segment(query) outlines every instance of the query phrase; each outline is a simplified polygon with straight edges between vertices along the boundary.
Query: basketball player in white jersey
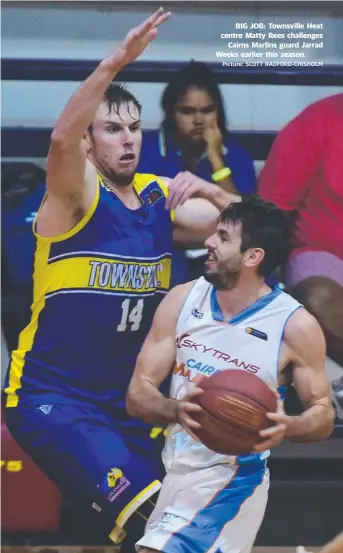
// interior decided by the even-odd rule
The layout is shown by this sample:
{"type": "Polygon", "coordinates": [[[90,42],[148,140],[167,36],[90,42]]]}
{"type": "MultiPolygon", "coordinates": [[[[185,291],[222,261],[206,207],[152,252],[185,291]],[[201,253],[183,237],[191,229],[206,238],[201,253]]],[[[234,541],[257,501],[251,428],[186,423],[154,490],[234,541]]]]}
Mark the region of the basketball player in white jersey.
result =
{"type": "Polygon", "coordinates": [[[249,553],[264,515],[268,495],[269,475],[266,463],[270,448],[279,444],[283,438],[308,442],[324,439],[332,433],[334,416],[324,367],[325,344],[322,332],[316,320],[292,297],[278,289],[272,290],[265,284],[264,278],[285,262],[288,252],[289,231],[286,215],[280,208],[259,198],[254,197],[232,205],[220,215],[216,233],[207,240],[208,258],[205,278],[179,286],[170,291],[157,310],[151,330],[142,348],[127,395],[127,408],[130,414],[153,423],[170,423],[163,455],[166,474],[157,504],[147,524],[145,536],[136,544],[140,553],[161,552],[172,553],[249,553]],[[190,400],[202,391],[195,385],[200,379],[231,368],[250,372],[257,375],[282,396],[285,389],[292,381],[306,410],[299,416],[286,416],[280,399],[277,413],[267,414],[276,425],[261,432],[261,441],[250,454],[238,456],[217,454],[196,440],[192,431],[198,427],[191,414],[202,409],[190,400]],[[157,389],[172,370],[170,397],[166,398],[157,389]]]}

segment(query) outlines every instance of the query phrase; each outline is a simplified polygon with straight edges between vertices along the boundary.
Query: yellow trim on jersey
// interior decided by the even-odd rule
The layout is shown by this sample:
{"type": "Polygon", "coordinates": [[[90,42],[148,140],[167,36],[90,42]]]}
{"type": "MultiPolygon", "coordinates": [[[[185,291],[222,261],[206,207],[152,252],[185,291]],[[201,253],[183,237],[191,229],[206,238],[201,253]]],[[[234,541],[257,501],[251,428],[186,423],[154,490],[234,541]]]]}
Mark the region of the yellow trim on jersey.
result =
{"type": "Polygon", "coordinates": [[[69,231],[65,233],[52,237],[48,237],[42,236],[36,232],[36,223],[43,206],[47,198],[47,194],[45,194],[40,207],[33,223],[33,231],[37,239],[47,242],[51,243],[55,243],[63,241],[70,238],[75,235],[86,226],[89,221],[93,215],[97,207],[99,201],[100,195],[100,179],[98,176],[97,183],[97,187],[95,196],[92,205],[79,222],[69,231]]]}
{"type": "Polygon", "coordinates": [[[42,291],[47,285],[45,277],[45,270],[50,251],[50,242],[38,240],[34,264],[34,295],[32,307],[32,314],[30,322],[26,328],[20,334],[19,339],[18,348],[12,352],[12,355],[9,374],[9,386],[4,390],[7,395],[6,403],[6,407],[17,407],[19,400],[17,393],[22,386],[21,381],[25,360],[25,354],[32,349],[34,339],[38,326],[38,318],[45,304],[45,295],[42,291]]]}
{"type": "Polygon", "coordinates": [[[132,499],[130,503],[121,511],[117,518],[115,522],[115,526],[109,535],[109,537],[115,544],[120,543],[123,539],[123,528],[126,523],[132,514],[146,501],[160,489],[162,485],[160,481],[155,480],[132,499]]]}
{"type": "MultiPolygon", "coordinates": [[[[134,188],[139,195],[147,186],[153,182],[157,183],[161,189],[163,194],[167,199],[168,195],[168,188],[164,181],[159,177],[155,175],[151,174],[144,174],[136,173],[134,179],[134,188]]],[[[174,221],[175,217],[175,211],[171,209],[170,214],[171,220],[174,221]]]]}

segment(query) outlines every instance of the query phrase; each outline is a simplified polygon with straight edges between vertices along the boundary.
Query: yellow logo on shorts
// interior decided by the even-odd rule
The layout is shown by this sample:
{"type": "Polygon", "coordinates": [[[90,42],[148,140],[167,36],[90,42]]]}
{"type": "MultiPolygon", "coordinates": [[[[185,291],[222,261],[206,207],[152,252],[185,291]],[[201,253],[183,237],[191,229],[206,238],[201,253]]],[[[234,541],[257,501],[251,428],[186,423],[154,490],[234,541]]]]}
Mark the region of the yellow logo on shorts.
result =
{"type": "Polygon", "coordinates": [[[114,488],[123,477],[123,473],[120,469],[116,468],[112,468],[107,474],[107,483],[109,487],[114,488]]]}

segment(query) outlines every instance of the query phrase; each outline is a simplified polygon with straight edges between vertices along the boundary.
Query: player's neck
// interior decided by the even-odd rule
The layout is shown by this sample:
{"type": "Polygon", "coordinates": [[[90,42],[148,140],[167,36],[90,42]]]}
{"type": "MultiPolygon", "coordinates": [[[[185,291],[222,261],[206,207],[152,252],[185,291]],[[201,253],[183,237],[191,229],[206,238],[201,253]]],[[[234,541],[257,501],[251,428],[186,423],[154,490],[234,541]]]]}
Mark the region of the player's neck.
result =
{"type": "Polygon", "coordinates": [[[100,176],[105,186],[113,192],[123,203],[128,209],[135,210],[141,207],[142,203],[141,199],[136,192],[133,185],[133,181],[127,185],[119,185],[105,177],[104,175],[100,174],[100,176]]]}
{"type": "Polygon", "coordinates": [[[240,279],[232,289],[228,290],[217,290],[217,299],[223,316],[225,320],[230,319],[245,309],[252,305],[261,298],[271,292],[271,289],[265,283],[264,279],[255,279],[240,279]]]}

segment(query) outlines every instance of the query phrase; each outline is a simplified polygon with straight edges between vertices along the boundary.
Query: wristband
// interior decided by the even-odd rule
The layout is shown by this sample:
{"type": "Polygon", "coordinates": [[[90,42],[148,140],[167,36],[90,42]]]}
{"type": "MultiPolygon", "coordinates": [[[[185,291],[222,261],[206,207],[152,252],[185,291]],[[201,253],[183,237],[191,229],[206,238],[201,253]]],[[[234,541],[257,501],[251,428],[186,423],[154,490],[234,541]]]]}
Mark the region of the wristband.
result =
{"type": "Polygon", "coordinates": [[[231,175],[231,170],[227,167],[225,167],[221,169],[212,174],[212,176],[211,177],[214,182],[217,182],[222,180],[231,175]]]}

